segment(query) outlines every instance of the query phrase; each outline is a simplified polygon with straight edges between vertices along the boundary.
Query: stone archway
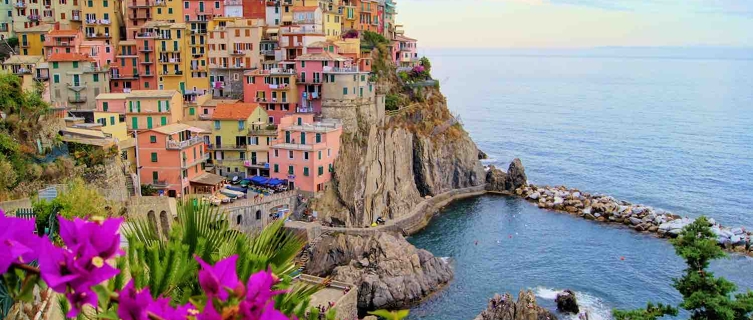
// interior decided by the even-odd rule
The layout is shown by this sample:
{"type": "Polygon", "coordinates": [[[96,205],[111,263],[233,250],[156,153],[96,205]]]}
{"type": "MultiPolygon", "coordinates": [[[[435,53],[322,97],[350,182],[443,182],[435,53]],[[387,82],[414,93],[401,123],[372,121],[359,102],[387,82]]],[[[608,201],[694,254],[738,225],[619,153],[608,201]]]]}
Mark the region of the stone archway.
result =
{"type": "Polygon", "coordinates": [[[262,216],[262,212],[261,210],[257,210],[255,214],[256,221],[257,220],[261,220],[262,216]]]}
{"type": "Polygon", "coordinates": [[[242,215],[240,214],[239,213],[236,217],[236,223],[237,225],[241,225],[242,221],[242,215]]]}
{"type": "Polygon", "coordinates": [[[169,229],[170,229],[169,225],[169,221],[167,212],[163,210],[163,211],[160,212],[160,221],[162,232],[162,234],[166,239],[169,235],[169,229]]]}
{"type": "Polygon", "coordinates": [[[158,225],[156,217],[154,210],[149,210],[147,214],[148,222],[151,230],[157,235],[159,235],[158,225]]]}

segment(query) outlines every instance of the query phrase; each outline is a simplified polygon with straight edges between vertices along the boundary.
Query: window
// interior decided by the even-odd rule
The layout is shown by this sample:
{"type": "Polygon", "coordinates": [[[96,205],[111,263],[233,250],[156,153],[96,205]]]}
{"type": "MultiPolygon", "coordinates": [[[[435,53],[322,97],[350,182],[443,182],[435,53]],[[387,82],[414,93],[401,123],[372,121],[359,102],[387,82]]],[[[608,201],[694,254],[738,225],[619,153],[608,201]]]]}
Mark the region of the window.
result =
{"type": "Polygon", "coordinates": [[[316,133],[315,137],[316,143],[321,143],[321,135],[320,133],[316,133]]]}
{"type": "Polygon", "coordinates": [[[88,7],[93,7],[93,0],[89,0],[88,3],[88,7]]]}
{"type": "Polygon", "coordinates": [[[161,124],[162,126],[167,125],[167,118],[166,116],[162,116],[161,119],[161,124]]]}
{"type": "Polygon", "coordinates": [[[184,8],[187,9],[189,8],[189,3],[188,1],[184,1],[184,8]]]}
{"type": "MultiPolygon", "coordinates": [[[[173,8],[168,8],[168,14],[173,14],[173,8]]],[[[161,7],[159,10],[161,14],[161,7]]]]}
{"type": "Polygon", "coordinates": [[[288,173],[289,175],[293,175],[294,173],[294,167],[293,165],[289,165],[288,168],[288,173]]]}
{"type": "Polygon", "coordinates": [[[301,67],[304,68],[306,67],[306,61],[301,61],[301,67]]]}
{"type": "Polygon", "coordinates": [[[303,170],[303,175],[305,176],[309,176],[309,169],[308,167],[304,167],[303,170]]]}
{"type": "Polygon", "coordinates": [[[347,95],[348,93],[348,89],[347,87],[343,87],[343,95],[347,95]]]}
{"type": "Polygon", "coordinates": [[[58,74],[54,74],[53,78],[54,82],[55,83],[59,83],[60,81],[60,75],[58,74]]]}
{"type": "Polygon", "coordinates": [[[239,120],[238,123],[238,128],[239,132],[240,130],[244,130],[245,126],[245,121],[243,120],[239,120]]]}
{"type": "Polygon", "coordinates": [[[110,118],[110,125],[115,125],[115,118],[116,117],[112,116],[110,118]]]}
{"type": "Polygon", "coordinates": [[[320,151],[318,151],[318,160],[321,160],[322,158],[322,152],[320,151]]]}
{"type": "Polygon", "coordinates": [[[189,107],[189,115],[195,115],[195,108],[191,107],[190,109],[189,107]]]}
{"type": "Polygon", "coordinates": [[[157,137],[155,135],[151,135],[150,138],[150,143],[156,143],[157,141],[157,137]]]}
{"type": "Polygon", "coordinates": [[[159,179],[159,175],[157,171],[153,171],[152,174],[153,178],[153,182],[155,182],[156,183],[159,179]]]}
{"type": "Polygon", "coordinates": [[[59,65],[59,64],[58,62],[54,62],[52,63],[53,69],[58,69],[59,65]]]}
{"type": "Polygon", "coordinates": [[[324,170],[323,166],[319,166],[318,169],[318,176],[324,175],[323,174],[324,170]]]}
{"type": "Polygon", "coordinates": [[[158,153],[154,152],[152,153],[151,154],[151,162],[158,162],[158,159],[157,154],[158,153]]]}
{"type": "Polygon", "coordinates": [[[274,156],[275,158],[279,157],[279,153],[278,151],[280,150],[276,149],[274,151],[274,156]]]}
{"type": "Polygon", "coordinates": [[[292,150],[290,150],[289,149],[288,154],[289,159],[294,159],[294,154],[292,150]]]}
{"type": "Polygon", "coordinates": [[[220,122],[219,120],[215,120],[214,123],[214,127],[217,131],[218,130],[221,128],[220,122]]]}
{"type": "Polygon", "coordinates": [[[99,74],[95,74],[97,73],[93,74],[93,82],[99,82],[99,74]]]}
{"type": "Polygon", "coordinates": [[[220,9],[220,4],[217,0],[215,3],[215,7],[216,9],[220,9]]]}
{"type": "Polygon", "coordinates": [[[77,62],[79,61],[73,61],[73,68],[78,68],[79,63],[77,62]]]}
{"type": "Polygon", "coordinates": [[[309,158],[309,152],[304,152],[304,160],[308,160],[309,158]]]}
{"type": "Polygon", "coordinates": [[[273,169],[274,173],[279,173],[279,166],[278,164],[274,164],[273,169]]]}
{"type": "Polygon", "coordinates": [[[327,157],[329,158],[331,155],[331,149],[328,148],[327,151],[327,157]]]}
{"type": "Polygon", "coordinates": [[[103,0],[103,7],[108,7],[109,5],[108,0],[103,0]]]}

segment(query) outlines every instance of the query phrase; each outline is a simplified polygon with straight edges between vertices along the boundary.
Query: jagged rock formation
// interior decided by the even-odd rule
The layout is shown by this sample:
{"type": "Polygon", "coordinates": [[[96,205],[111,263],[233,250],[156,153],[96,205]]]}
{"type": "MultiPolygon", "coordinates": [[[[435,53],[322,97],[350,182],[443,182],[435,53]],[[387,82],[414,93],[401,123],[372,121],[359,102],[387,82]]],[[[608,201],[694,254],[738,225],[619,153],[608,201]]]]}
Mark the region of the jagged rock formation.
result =
{"type": "Polygon", "coordinates": [[[518,188],[527,185],[527,179],[524,168],[520,159],[516,158],[510,164],[506,173],[493,166],[490,166],[487,172],[486,178],[487,190],[506,193],[512,193],[518,188]]]}
{"type": "Polygon", "coordinates": [[[567,289],[557,294],[555,301],[556,302],[558,311],[566,313],[570,313],[577,314],[580,312],[575,294],[572,290],[567,289]]]}
{"type": "Polygon", "coordinates": [[[514,299],[508,292],[503,295],[496,294],[489,302],[486,310],[482,311],[474,320],[556,320],[557,318],[553,313],[537,305],[534,294],[530,291],[525,291],[521,290],[517,302],[514,299]]]}
{"type": "Polygon", "coordinates": [[[448,110],[445,100],[437,88],[425,88],[425,101],[406,106],[400,112],[380,118],[377,111],[367,108],[337,109],[337,116],[356,120],[357,124],[343,134],[340,153],[336,162],[333,181],[326,192],[312,203],[312,208],[318,211],[322,220],[335,222],[349,227],[367,227],[380,216],[391,220],[406,214],[425,196],[432,196],[454,189],[484,184],[485,174],[478,157],[479,153],[475,144],[448,110]],[[346,111],[356,115],[345,116],[346,111]]]}
{"type": "Polygon", "coordinates": [[[453,272],[448,263],[434,256],[428,251],[416,248],[405,240],[402,236],[385,233],[379,233],[378,235],[366,237],[340,234],[335,236],[325,235],[312,249],[311,259],[306,266],[308,273],[323,276],[331,276],[336,280],[355,284],[358,288],[358,308],[364,310],[405,308],[427,296],[452,279],[453,272]]]}

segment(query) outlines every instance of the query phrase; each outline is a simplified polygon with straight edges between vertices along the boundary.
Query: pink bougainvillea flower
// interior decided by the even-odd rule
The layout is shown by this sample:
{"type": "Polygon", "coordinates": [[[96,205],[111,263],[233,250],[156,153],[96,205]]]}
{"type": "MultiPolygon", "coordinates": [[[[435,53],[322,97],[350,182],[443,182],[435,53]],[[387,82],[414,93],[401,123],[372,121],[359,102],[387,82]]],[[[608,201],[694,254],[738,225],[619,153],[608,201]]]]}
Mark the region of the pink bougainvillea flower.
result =
{"type": "Polygon", "coordinates": [[[28,263],[38,258],[38,247],[41,239],[34,234],[35,226],[35,220],[30,220],[12,217],[6,217],[3,211],[0,209],[0,274],[5,273],[12,263],[28,263]]]}
{"type": "Polygon", "coordinates": [[[234,255],[217,262],[214,266],[211,266],[197,256],[194,258],[198,261],[202,268],[199,272],[198,277],[200,285],[210,299],[217,297],[222,300],[226,300],[229,296],[228,290],[233,291],[243,284],[238,279],[236,271],[236,263],[238,256],[234,255]]]}
{"type": "Polygon", "coordinates": [[[196,320],[222,320],[222,316],[217,312],[213,305],[211,301],[208,301],[204,309],[196,316],[196,320]]]}
{"type": "Polygon", "coordinates": [[[189,304],[176,308],[170,307],[170,298],[160,298],[157,300],[152,302],[146,310],[161,318],[165,320],[184,320],[188,318],[189,312],[193,307],[189,304]]]}
{"type": "Polygon", "coordinates": [[[149,289],[145,288],[140,290],[135,288],[133,281],[132,279],[119,293],[118,306],[118,311],[117,313],[120,319],[125,320],[147,320],[147,309],[153,301],[149,289]]]}
{"type": "Polygon", "coordinates": [[[282,290],[273,292],[272,287],[277,281],[270,270],[263,270],[265,271],[260,271],[252,275],[249,279],[246,286],[246,294],[245,301],[257,306],[262,307],[271,299],[276,295],[287,292],[282,290]]]}
{"type": "Polygon", "coordinates": [[[122,254],[122,250],[120,250],[120,242],[119,227],[123,220],[122,218],[112,218],[99,222],[83,220],[79,218],[74,218],[74,220],[67,220],[60,216],[58,218],[60,229],[59,234],[66,246],[70,248],[75,246],[82,245],[80,248],[88,249],[93,251],[95,255],[100,257],[105,260],[112,258],[115,254],[122,254]]]}
{"type": "Polygon", "coordinates": [[[80,312],[83,306],[87,304],[93,306],[97,306],[97,300],[98,298],[95,292],[93,292],[89,287],[83,287],[78,290],[69,290],[65,295],[69,302],[71,307],[70,311],[65,315],[70,318],[75,318],[80,312]]]}
{"type": "Polygon", "coordinates": [[[72,270],[75,264],[72,258],[67,253],[67,251],[52,244],[48,241],[42,244],[41,249],[42,253],[39,258],[39,263],[40,273],[42,278],[50,288],[57,292],[62,293],[66,291],[68,283],[79,278],[83,275],[72,270]]]}

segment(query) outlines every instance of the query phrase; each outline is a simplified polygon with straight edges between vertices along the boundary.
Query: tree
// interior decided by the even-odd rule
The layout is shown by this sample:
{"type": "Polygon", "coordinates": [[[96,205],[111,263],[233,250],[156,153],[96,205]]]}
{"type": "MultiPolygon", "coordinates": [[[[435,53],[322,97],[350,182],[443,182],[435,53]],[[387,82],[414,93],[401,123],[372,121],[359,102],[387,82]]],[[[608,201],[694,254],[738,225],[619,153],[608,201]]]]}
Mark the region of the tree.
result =
{"type": "MultiPolygon", "coordinates": [[[[712,272],[708,271],[710,261],[724,257],[725,253],[717,244],[716,238],[706,217],[700,217],[683,229],[678,238],[672,240],[676,253],[685,260],[687,267],[684,271],[684,277],[673,279],[673,286],[683,295],[683,301],[679,306],[690,311],[692,320],[725,320],[748,319],[753,311],[753,292],[737,294],[732,299],[732,293],[736,291],[736,285],[723,278],[716,278],[712,272]]],[[[650,302],[645,310],[621,311],[615,309],[614,314],[616,319],[647,320],[653,320],[665,315],[673,315],[677,312],[673,307],[660,305],[654,307],[650,302]]]]}
{"type": "Polygon", "coordinates": [[[141,187],[141,195],[144,196],[153,196],[157,194],[157,189],[156,189],[150,184],[145,184],[147,185],[142,184],[141,187]]]}
{"type": "Polygon", "coordinates": [[[430,60],[426,57],[425,56],[420,59],[420,63],[423,67],[424,66],[426,72],[429,73],[430,73],[431,69],[431,65],[430,60]]]}
{"type": "Polygon", "coordinates": [[[70,218],[77,217],[81,218],[88,217],[108,217],[110,214],[107,210],[109,203],[99,192],[89,186],[81,179],[77,178],[68,182],[64,191],[51,201],[42,200],[33,202],[34,211],[36,215],[37,227],[38,232],[43,233],[46,227],[56,231],[56,219],[52,218],[58,214],[66,218],[70,218]]]}

